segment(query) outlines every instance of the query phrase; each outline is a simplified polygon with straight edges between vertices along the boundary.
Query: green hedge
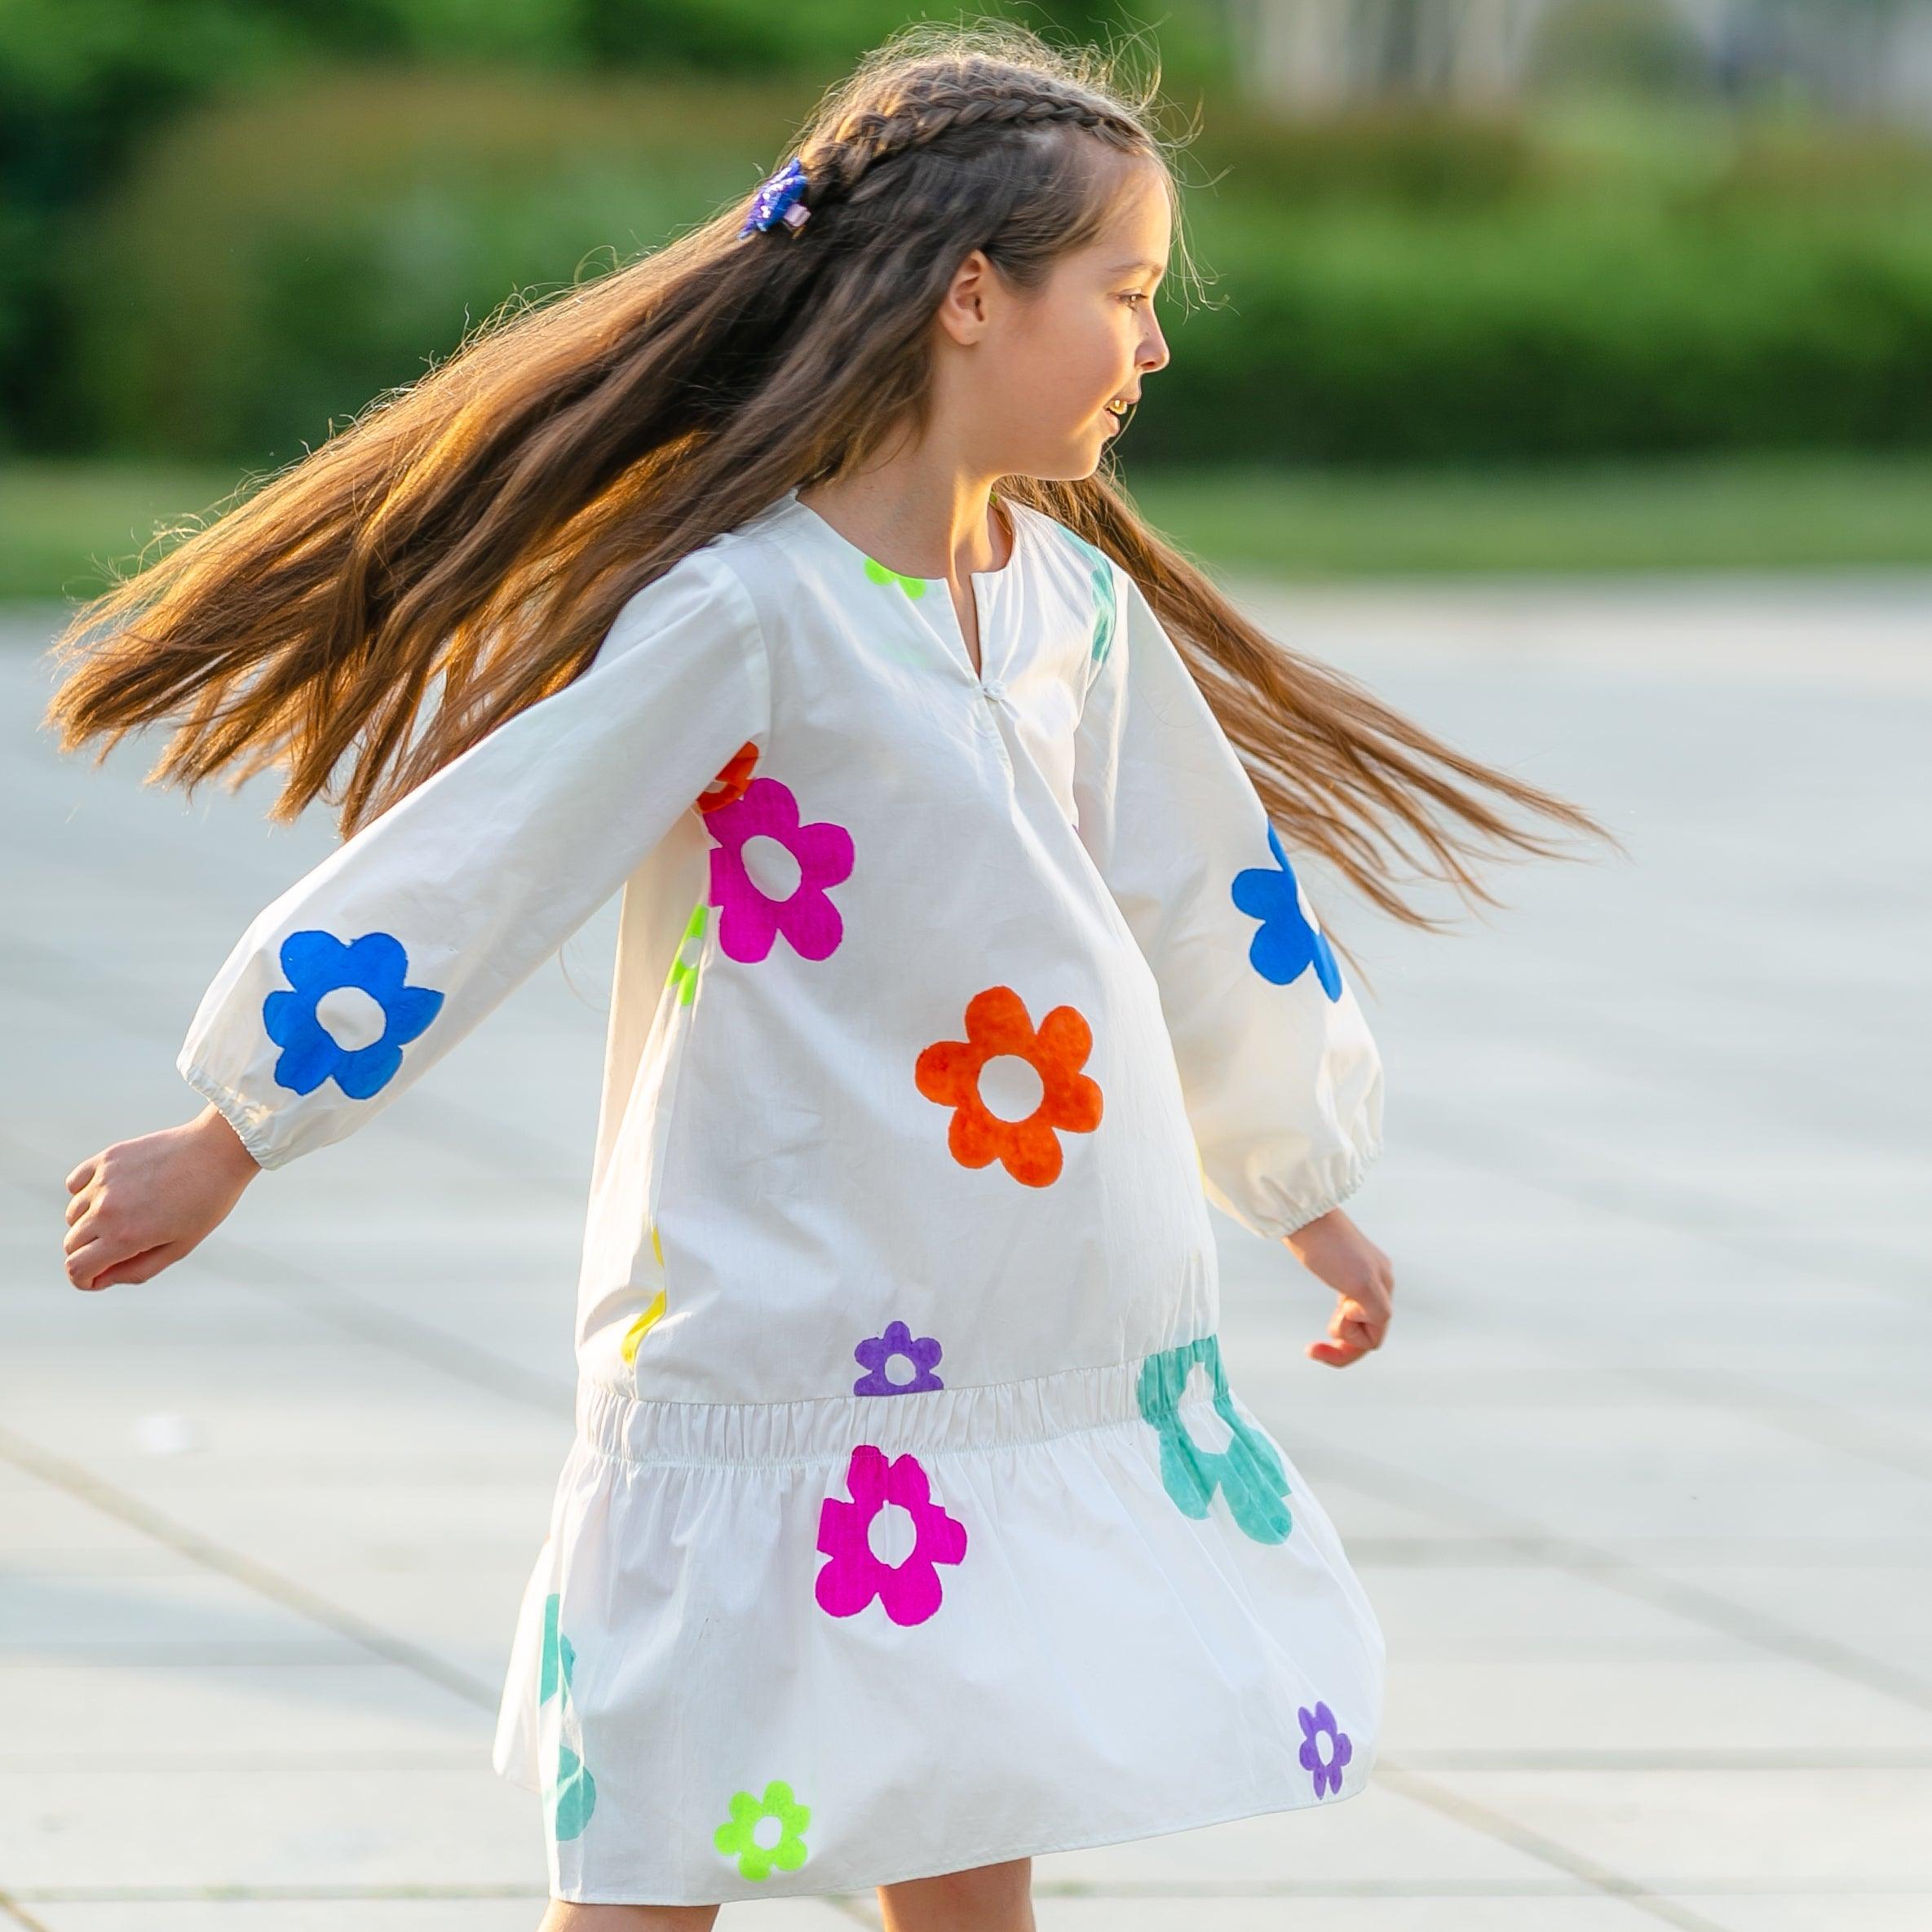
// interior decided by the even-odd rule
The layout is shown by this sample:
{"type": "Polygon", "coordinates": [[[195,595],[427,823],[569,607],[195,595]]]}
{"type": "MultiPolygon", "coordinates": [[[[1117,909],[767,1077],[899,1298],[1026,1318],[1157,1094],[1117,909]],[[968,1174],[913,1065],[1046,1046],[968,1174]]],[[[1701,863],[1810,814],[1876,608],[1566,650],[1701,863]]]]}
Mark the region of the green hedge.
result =
{"type": "Polygon", "coordinates": [[[74,237],[65,268],[77,325],[70,404],[80,445],[131,453],[285,462],[358,412],[383,388],[412,380],[519,290],[537,295],[608,269],[732,194],[748,194],[804,104],[798,90],[661,90],[484,74],[429,79],[401,74],[312,82],[283,95],[253,96],[176,126],[155,148],[130,189],[74,237]]]}
{"type": "Polygon", "coordinates": [[[1134,427],[1137,444],[1165,458],[1202,461],[1214,452],[1292,462],[1447,462],[1805,447],[1926,447],[1932,435],[1932,228],[1836,224],[1823,230],[1768,213],[1724,219],[1632,210],[1535,206],[1425,221],[1372,210],[1204,223],[1201,243],[1221,274],[1212,300],[1169,329],[1174,356],[1134,427]]]}
{"type": "MultiPolygon", "coordinates": [[[[1162,462],[1438,462],[1762,449],[1932,447],[1932,165],[1921,148],[1794,130],[1735,142],[1700,123],[1678,130],[1576,122],[1562,134],[1397,117],[1289,130],[1209,110],[1190,206],[1195,250],[1218,277],[1209,306],[1166,305],[1174,364],[1151,382],[1129,447],[1162,462]]],[[[71,236],[60,268],[73,317],[61,402],[78,448],[281,463],[436,358],[519,287],[541,294],[649,246],[753,185],[810,100],[811,88],[605,86],[550,77],[400,75],[321,79],[203,113],[152,145],[125,191],[71,236]]]]}

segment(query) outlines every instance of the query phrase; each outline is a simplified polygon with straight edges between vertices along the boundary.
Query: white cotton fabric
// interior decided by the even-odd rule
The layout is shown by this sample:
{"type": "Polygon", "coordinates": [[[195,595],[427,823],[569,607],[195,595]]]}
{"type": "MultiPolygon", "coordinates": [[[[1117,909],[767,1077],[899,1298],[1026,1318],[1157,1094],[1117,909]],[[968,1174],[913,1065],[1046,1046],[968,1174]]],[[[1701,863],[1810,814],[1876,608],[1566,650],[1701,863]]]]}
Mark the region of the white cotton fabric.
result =
{"type": "Polygon", "coordinates": [[[515,716],[348,840],[250,925],[201,1000],[177,1064],[271,1169],[360,1128],[470,1031],[620,886],[624,900],[577,1304],[578,1426],[519,1617],[496,1742],[497,1769],[542,1793],[553,1890],[568,1900],[682,1903],[839,1890],[1352,1796],[1373,1765],[1382,1702],[1382,1635],[1320,1507],[1231,1386],[1219,1350],[1211,1199],[1260,1236],[1284,1236],[1352,1194],[1381,1146],[1382,1069],[1352,990],[1325,964],[1313,913],[1273,851],[1258,796],[1174,647],[1126,573],[1041,513],[1010,502],[1010,559],[973,577],[984,670],[975,672],[944,580],[895,577],[789,493],[630,598],[585,675],[515,716]]]}

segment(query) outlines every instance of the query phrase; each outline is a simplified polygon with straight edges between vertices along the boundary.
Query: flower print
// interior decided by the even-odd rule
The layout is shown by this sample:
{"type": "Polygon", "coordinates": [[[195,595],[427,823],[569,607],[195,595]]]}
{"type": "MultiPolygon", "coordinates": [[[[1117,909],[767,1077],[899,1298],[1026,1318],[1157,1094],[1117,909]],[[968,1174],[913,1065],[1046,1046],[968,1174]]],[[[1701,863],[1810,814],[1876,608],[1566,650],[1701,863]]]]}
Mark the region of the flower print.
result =
{"type": "MultiPolygon", "coordinates": [[[[596,1784],[579,1755],[559,1738],[556,1773],[544,1793],[550,1810],[553,1837],[560,1843],[581,1835],[594,1810],[596,1799],[596,1784]]],[[[559,1728],[570,1715],[570,1685],[575,1653],[568,1639],[559,1629],[560,1597],[553,1592],[546,1599],[543,1639],[540,1660],[539,1705],[547,1704],[552,1695],[559,1696],[559,1728]]]]}
{"type": "Polygon", "coordinates": [[[721,948],[732,960],[753,963],[766,958],[780,933],[801,957],[816,961],[828,957],[842,942],[843,922],[827,890],[844,882],[852,871],[855,849],[850,832],[830,821],[801,825],[798,800],[788,787],[769,776],[751,779],[742,797],[710,812],[705,824],[716,843],[710,854],[710,903],[721,909],[718,937],[721,948]],[[798,880],[787,897],[769,897],[754,880],[745,862],[744,847],[754,838],[776,842],[788,851],[798,869],[798,880]]]}
{"type": "Polygon", "coordinates": [[[1112,642],[1117,617],[1116,592],[1112,565],[1106,555],[1095,546],[1069,530],[1063,533],[1090,568],[1094,614],[1090,659],[1095,670],[1104,661],[1112,642]]]}
{"type": "Polygon", "coordinates": [[[1116,595],[1112,568],[1104,559],[1095,566],[1092,580],[1095,608],[1094,626],[1090,654],[1092,664],[1096,668],[1103,663],[1113,637],[1116,618],[1116,595]]]}
{"type": "Polygon", "coordinates": [[[683,932],[665,984],[677,989],[679,1004],[687,1006],[694,997],[709,917],[708,908],[702,901],[695,907],[683,932]]]}
{"type": "Polygon", "coordinates": [[[923,1623],[937,1611],[944,1596],[936,1565],[957,1565],[963,1559],[967,1540],[964,1526],[931,1499],[928,1474],[913,1454],[903,1454],[890,1461],[877,1446],[861,1443],[851,1454],[845,1480],[852,1501],[829,1497],[822,1503],[816,1548],[829,1558],[818,1572],[814,1591],[820,1607],[833,1616],[851,1616],[864,1610],[877,1596],[891,1621],[902,1626],[923,1623]],[[905,1510],[912,1518],[914,1539],[913,1550],[897,1564],[885,1563],[872,1550],[869,1536],[874,1519],[889,1503],[905,1510]]]}
{"type": "Polygon", "coordinates": [[[943,1389],[944,1383],[934,1370],[942,1355],[941,1345],[935,1337],[913,1337],[906,1322],[896,1320],[888,1324],[882,1334],[861,1341],[854,1350],[854,1358],[869,1373],[853,1383],[854,1395],[879,1395],[943,1389]],[[909,1380],[894,1381],[887,1373],[887,1362],[896,1355],[910,1361],[915,1372],[909,1380]]]}
{"type": "MultiPolygon", "coordinates": [[[[637,1351],[643,1337],[663,1315],[666,1307],[666,1293],[661,1286],[626,1334],[620,1348],[624,1361],[634,1368],[637,1351]]],[[[664,1257],[658,1228],[653,1221],[649,1230],[652,1251],[660,1278],[664,1273],[664,1257]]]]}
{"type": "Polygon", "coordinates": [[[356,1099],[369,1099],[388,1082],[401,1067],[401,1046],[423,1033],[444,1001],[442,992],[405,984],[409,966],[405,948],[392,934],[374,931],[347,944],[324,930],[305,930],[289,935],[279,950],[280,964],[293,989],[272,992],[263,1001],[263,1021],[270,1039],[284,1050],[272,1069],[276,1081],[300,1094],[309,1094],[333,1076],[342,1091],[356,1099]],[[358,1048],[341,1045],[320,1017],[320,1003],[329,995],[350,988],[361,993],[380,1008],[383,1029],[378,1037],[358,1048]]]}
{"type": "Polygon", "coordinates": [[[661,1289],[625,1335],[621,1346],[621,1355],[626,1364],[634,1367],[636,1355],[643,1338],[662,1316],[665,1311],[666,1299],[665,1292],[661,1289]]]}
{"type": "Polygon", "coordinates": [[[1035,1031],[1018,993],[1001,984],[975,994],[965,1010],[967,1040],[936,1041],[920,1052],[915,1066],[915,1081],[924,1097],[955,1109],[948,1130],[948,1150],[962,1166],[981,1169],[997,1157],[1012,1178],[1028,1186],[1046,1187],[1058,1178],[1063,1165],[1059,1132],[1092,1132],[1102,1118],[1103,1095],[1098,1083],[1080,1071],[1092,1050],[1092,1032],[1085,1018],[1069,1005],[1053,1008],[1035,1031]],[[1008,1120],[990,1111],[980,1093],[980,1074],[988,1060],[1008,1054],[1025,1060],[1040,1079],[1042,1095],[1032,1113],[1021,1119],[1008,1120]]]}
{"type": "Polygon", "coordinates": [[[747,789],[758,755],[754,742],[749,741],[743,745],[695,801],[695,808],[701,814],[708,814],[740,798],[747,789]]]}
{"type": "Polygon", "coordinates": [[[1271,824],[1267,838],[1277,865],[1244,869],[1235,876],[1231,889],[1234,903],[1240,911],[1262,922],[1249,948],[1250,962],[1262,977],[1275,984],[1289,984],[1312,964],[1323,990],[1331,1001],[1340,1000],[1342,979],[1330,944],[1304,909],[1296,874],[1271,824]]]}
{"type": "Polygon", "coordinates": [[[1284,1466],[1270,1441],[1236,1413],[1216,1336],[1211,1335],[1146,1358],[1138,1378],[1137,1399],[1143,1419],[1158,1432],[1161,1480],[1173,1501],[1191,1519],[1205,1518],[1217,1488],[1223,1494],[1237,1527],[1255,1541],[1275,1545],[1287,1539],[1293,1519],[1284,1500],[1289,1489],[1284,1466]],[[1197,1363],[1207,1368],[1214,1408],[1232,1438],[1222,1451],[1204,1450],[1191,1436],[1178,1412],[1191,1370],[1197,1363]]]}
{"type": "Polygon", "coordinates": [[[762,1797],[744,1790],[734,1793],[730,1801],[730,1817],[716,1828],[713,1841],[718,1852],[736,1862],[741,1877],[761,1883],[776,1868],[794,1871],[805,1863],[808,1854],[802,1836],[811,1815],[810,1808],[797,1802],[789,1783],[774,1779],[767,1783],[762,1797]],[[759,1828],[771,1820],[780,1828],[767,1841],[760,1839],[759,1828]]]}
{"type": "Polygon", "coordinates": [[[865,574],[872,582],[883,586],[898,584],[909,598],[915,601],[923,598],[929,588],[927,580],[894,572],[868,556],[864,561],[865,574]]]}
{"type": "Polygon", "coordinates": [[[1352,1743],[1347,1734],[1341,1730],[1333,1714],[1325,1702],[1318,1701],[1313,1709],[1300,1708],[1298,1717],[1304,1740],[1299,1751],[1299,1762],[1311,1773],[1314,1790],[1317,1799],[1340,1791],[1343,1771],[1352,1757],[1352,1743]]]}

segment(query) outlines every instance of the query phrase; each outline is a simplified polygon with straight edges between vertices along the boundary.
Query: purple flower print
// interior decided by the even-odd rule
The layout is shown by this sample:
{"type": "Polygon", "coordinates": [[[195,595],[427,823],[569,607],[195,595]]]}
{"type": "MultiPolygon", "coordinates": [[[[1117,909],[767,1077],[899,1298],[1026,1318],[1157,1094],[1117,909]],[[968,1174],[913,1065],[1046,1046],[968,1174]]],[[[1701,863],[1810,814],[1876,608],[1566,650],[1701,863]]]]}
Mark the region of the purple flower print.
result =
{"type": "Polygon", "coordinates": [[[942,1354],[941,1344],[934,1337],[913,1337],[905,1321],[890,1322],[882,1334],[861,1341],[854,1349],[855,1359],[869,1372],[852,1385],[855,1395],[886,1395],[904,1392],[919,1392],[944,1388],[943,1380],[933,1371],[942,1354]],[[887,1363],[895,1355],[909,1360],[915,1372],[909,1380],[894,1381],[888,1373],[887,1363]]]}
{"type": "Polygon", "coordinates": [[[852,1501],[828,1497],[822,1504],[816,1548],[829,1558],[817,1574],[814,1592],[820,1607],[833,1616],[852,1616],[866,1608],[877,1596],[891,1621],[902,1626],[923,1623],[939,1610],[943,1594],[936,1565],[960,1563],[967,1547],[965,1527],[931,1499],[928,1474],[910,1452],[890,1461],[876,1445],[860,1444],[851,1454],[845,1480],[852,1501]],[[913,1519],[915,1544],[898,1564],[887,1564],[873,1552],[869,1536],[873,1521],[888,1503],[904,1509],[913,1519]]]}
{"type": "Polygon", "coordinates": [[[705,828],[717,842],[710,856],[710,903],[720,908],[719,946],[727,957],[745,963],[763,961],[780,934],[801,957],[817,961],[829,957],[842,942],[843,922],[826,889],[843,882],[853,870],[853,838],[844,827],[827,821],[801,825],[798,802],[789,788],[770,777],[754,777],[739,798],[712,811],[705,817],[705,828]],[[789,895],[774,899],[760,889],[746,866],[743,848],[754,838],[771,840],[786,849],[798,869],[798,880],[789,895]]]}
{"type": "Polygon", "coordinates": [[[1320,1798],[1340,1791],[1343,1771],[1352,1757],[1352,1741],[1339,1727],[1336,1718],[1325,1702],[1318,1702],[1312,1710],[1301,1708],[1298,1714],[1305,1740],[1299,1752],[1299,1763],[1311,1773],[1315,1793],[1320,1798]]]}

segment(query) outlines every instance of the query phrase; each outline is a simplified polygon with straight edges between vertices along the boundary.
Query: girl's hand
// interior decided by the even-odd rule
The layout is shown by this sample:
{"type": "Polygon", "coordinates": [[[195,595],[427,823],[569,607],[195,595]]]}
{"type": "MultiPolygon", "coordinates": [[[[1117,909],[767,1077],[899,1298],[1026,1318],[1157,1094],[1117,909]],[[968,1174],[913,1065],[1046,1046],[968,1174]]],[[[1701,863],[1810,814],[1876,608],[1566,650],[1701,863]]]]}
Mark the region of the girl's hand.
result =
{"type": "Polygon", "coordinates": [[[262,1170],[227,1121],[212,1105],[192,1122],[112,1145],[82,1162],[67,1178],[69,1232],[64,1244],[68,1277],[76,1288],[90,1291],[121,1282],[144,1282],[194,1249],[230,1212],[250,1180],[262,1170]]]}
{"type": "Polygon", "coordinates": [[[1329,1341],[1311,1343],[1305,1351],[1310,1358],[1333,1366],[1346,1366],[1382,1344],[1392,1315],[1393,1271],[1390,1260],[1337,1207],[1285,1237],[1286,1245],[1304,1266],[1341,1297],[1329,1326],[1329,1341]]]}

